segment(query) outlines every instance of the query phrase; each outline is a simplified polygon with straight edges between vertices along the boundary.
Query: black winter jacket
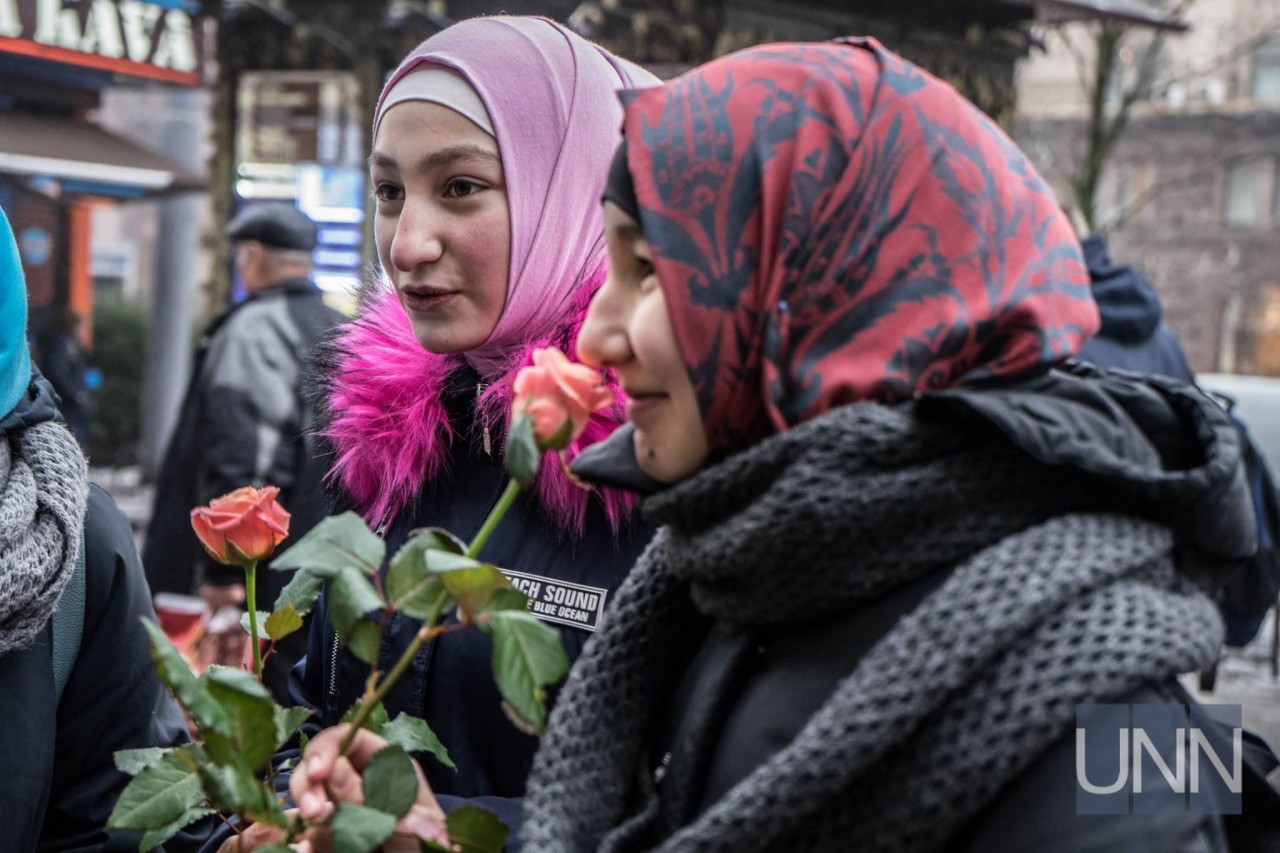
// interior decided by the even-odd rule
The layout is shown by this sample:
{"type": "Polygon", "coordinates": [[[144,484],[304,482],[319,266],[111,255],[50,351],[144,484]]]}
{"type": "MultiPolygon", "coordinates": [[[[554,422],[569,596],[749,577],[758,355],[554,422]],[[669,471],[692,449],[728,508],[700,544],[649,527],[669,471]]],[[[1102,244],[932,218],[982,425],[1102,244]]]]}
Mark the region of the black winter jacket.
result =
{"type": "MultiPolygon", "coordinates": [[[[7,774],[0,788],[0,848],[6,851],[103,850],[138,850],[140,833],[105,832],[103,827],[129,777],[115,769],[113,753],[121,749],[179,745],[189,740],[183,717],[156,676],[142,619],[155,619],[129,523],[104,490],[90,485],[85,526],[86,595],[80,649],[60,702],[55,700],[50,627],[46,627],[31,647],[0,659],[0,764],[7,774]]],[[[0,425],[0,429],[57,418],[50,388],[39,379],[32,386],[42,390],[28,397],[0,425]]],[[[193,825],[165,845],[165,850],[194,850],[211,833],[208,821],[193,825]]]]}
{"type": "MultiPolygon", "coordinates": [[[[711,620],[687,628],[690,665],[669,695],[664,727],[656,733],[650,752],[655,778],[665,777],[669,762],[695,761],[695,771],[670,774],[689,783],[658,787],[666,826],[683,826],[702,813],[792,739],[880,638],[947,578],[948,569],[897,589],[880,599],[828,620],[749,631],[711,620]],[[692,737],[689,728],[701,709],[714,708],[715,732],[704,740],[692,737]],[[745,658],[750,662],[732,671],[727,662],[745,658]]],[[[1195,412],[1214,404],[1180,383],[1153,380],[1162,391],[1142,394],[1139,381],[1122,375],[1091,384],[1096,391],[1082,395],[1083,386],[1053,372],[1021,389],[951,390],[921,401],[919,411],[944,420],[986,424],[1041,461],[1085,470],[1131,494],[1131,512],[1169,522],[1186,547],[1182,559],[1214,574],[1240,552],[1234,544],[1251,538],[1244,489],[1210,495],[1200,477],[1178,475],[1184,459],[1193,458],[1205,436],[1206,419],[1195,412]],[[1134,442],[1147,442],[1159,449],[1166,469],[1146,470],[1135,464],[1134,442]]],[[[1228,850],[1280,851],[1280,795],[1262,780],[1276,765],[1273,753],[1258,741],[1249,746],[1243,818],[1183,814],[1102,816],[1076,814],[1076,736],[1070,731],[1053,744],[946,846],[947,853],[986,853],[990,851],[1215,853],[1228,850]]],[[[1132,696],[1115,699],[1122,703],[1186,703],[1191,701],[1176,683],[1152,684],[1132,696]]],[[[620,451],[614,464],[623,471],[631,464],[620,451]]],[[[1095,374],[1082,364],[1076,372],[1095,374]]]]}
{"type": "MultiPolygon", "coordinates": [[[[439,637],[420,652],[411,669],[388,695],[385,704],[391,719],[403,711],[425,719],[448,749],[459,770],[453,772],[428,756],[418,756],[431,787],[447,812],[468,800],[496,812],[511,829],[508,850],[514,850],[521,820],[520,800],[539,740],[518,730],[504,715],[492,675],[492,642],[477,630],[466,630],[439,637]]],[[[588,510],[583,540],[574,542],[543,518],[528,492],[522,492],[479,556],[482,560],[523,575],[517,582],[533,600],[555,601],[556,593],[584,587],[602,594],[601,610],[638,557],[652,532],[635,519],[615,536],[601,506],[594,501],[588,510]]],[[[480,527],[508,482],[499,451],[489,456],[475,441],[456,441],[449,474],[427,484],[413,507],[401,513],[385,532],[388,560],[417,528],[441,526],[468,542],[480,527]]],[[[331,727],[361,694],[369,668],[345,649],[339,649],[323,597],[317,608],[305,659],[295,668],[291,688],[296,703],[319,709],[319,721],[331,727]]],[[[444,399],[457,435],[468,436],[477,381],[463,370],[444,399]]],[[[380,654],[380,668],[389,669],[418,630],[418,621],[397,615],[388,628],[380,654]]],[[[592,632],[580,627],[548,622],[559,629],[571,662],[576,658],[592,632]]],[[[493,447],[501,447],[500,437],[494,437],[493,447]]]]}

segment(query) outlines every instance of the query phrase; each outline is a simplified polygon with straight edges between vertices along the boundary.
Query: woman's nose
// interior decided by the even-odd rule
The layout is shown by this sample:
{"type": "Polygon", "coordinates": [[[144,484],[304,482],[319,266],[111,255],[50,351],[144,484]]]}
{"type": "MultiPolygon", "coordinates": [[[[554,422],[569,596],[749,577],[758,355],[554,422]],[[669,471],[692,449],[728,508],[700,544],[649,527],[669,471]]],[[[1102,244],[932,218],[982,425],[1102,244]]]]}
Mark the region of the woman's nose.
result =
{"type": "Polygon", "coordinates": [[[403,272],[411,272],[420,266],[438,261],[443,255],[443,243],[436,218],[424,206],[412,205],[406,201],[397,222],[390,253],[390,259],[396,268],[403,272]]]}
{"type": "Polygon", "coordinates": [[[626,332],[626,308],[622,299],[616,298],[610,280],[606,279],[605,283],[593,298],[577,340],[577,355],[583,363],[596,367],[617,366],[630,360],[631,352],[626,332]]]}

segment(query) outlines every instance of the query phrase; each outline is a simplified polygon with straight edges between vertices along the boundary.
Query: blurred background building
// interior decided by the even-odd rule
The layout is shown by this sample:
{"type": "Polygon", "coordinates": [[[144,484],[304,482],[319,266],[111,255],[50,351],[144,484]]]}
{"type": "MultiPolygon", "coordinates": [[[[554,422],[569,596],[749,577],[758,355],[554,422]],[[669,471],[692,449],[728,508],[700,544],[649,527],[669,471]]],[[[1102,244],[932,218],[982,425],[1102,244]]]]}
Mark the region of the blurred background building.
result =
{"type": "Polygon", "coordinates": [[[1055,185],[1061,199],[1094,229],[1108,234],[1115,259],[1140,266],[1154,282],[1166,307],[1166,319],[1183,343],[1194,370],[1280,376],[1280,36],[1280,0],[1175,0],[1146,4],[1155,12],[1184,22],[1187,29],[1133,29],[1111,24],[1073,24],[1037,31],[1047,50],[1036,52],[1019,70],[1019,111],[1015,136],[1055,185]]]}

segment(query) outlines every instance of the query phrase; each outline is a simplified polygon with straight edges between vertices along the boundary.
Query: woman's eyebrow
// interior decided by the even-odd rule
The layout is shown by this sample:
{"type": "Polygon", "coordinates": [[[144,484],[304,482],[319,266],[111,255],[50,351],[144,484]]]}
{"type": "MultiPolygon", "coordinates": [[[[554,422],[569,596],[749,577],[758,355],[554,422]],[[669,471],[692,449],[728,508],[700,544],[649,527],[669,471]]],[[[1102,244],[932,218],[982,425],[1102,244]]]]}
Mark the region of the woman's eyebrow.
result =
{"type": "Polygon", "coordinates": [[[397,169],[398,165],[395,159],[385,154],[375,151],[368,157],[368,166],[371,170],[379,167],[392,170],[397,169]]]}
{"type": "MultiPolygon", "coordinates": [[[[423,158],[419,164],[419,168],[425,170],[439,168],[460,160],[481,158],[501,165],[501,158],[497,153],[474,144],[462,144],[437,150],[423,158]]],[[[394,170],[399,168],[397,161],[389,155],[375,151],[369,156],[368,163],[370,169],[379,168],[394,170]]]]}
{"type": "Polygon", "coordinates": [[[427,169],[439,168],[458,160],[479,158],[489,160],[501,165],[501,157],[495,152],[474,144],[463,144],[448,147],[435,151],[420,161],[420,168],[427,169]]]}

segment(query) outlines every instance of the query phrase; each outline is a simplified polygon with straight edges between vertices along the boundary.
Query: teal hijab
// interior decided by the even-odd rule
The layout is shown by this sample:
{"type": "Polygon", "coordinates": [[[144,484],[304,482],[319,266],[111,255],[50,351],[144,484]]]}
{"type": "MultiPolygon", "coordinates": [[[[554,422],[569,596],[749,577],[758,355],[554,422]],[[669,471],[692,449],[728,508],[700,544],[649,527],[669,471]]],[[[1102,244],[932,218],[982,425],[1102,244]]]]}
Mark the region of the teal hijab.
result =
{"type": "Polygon", "coordinates": [[[32,373],[27,341],[27,292],[15,235],[4,212],[0,208],[0,416],[9,413],[20,400],[30,381],[32,373]]]}

